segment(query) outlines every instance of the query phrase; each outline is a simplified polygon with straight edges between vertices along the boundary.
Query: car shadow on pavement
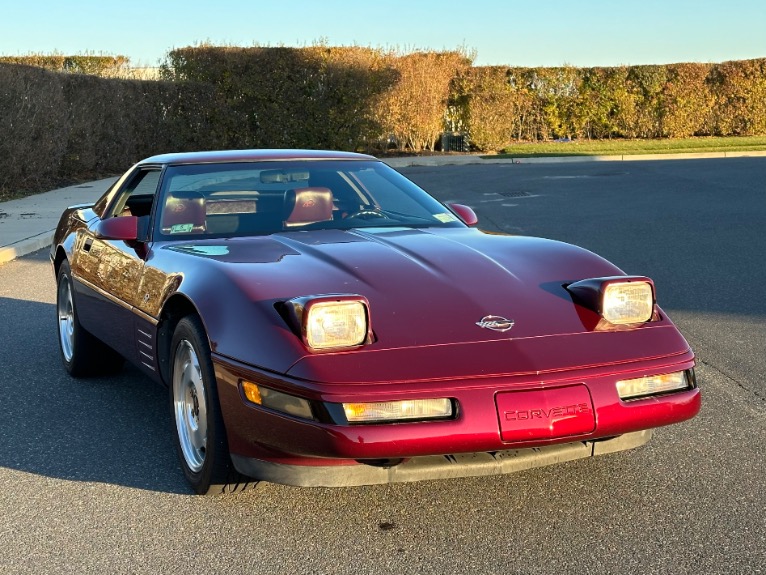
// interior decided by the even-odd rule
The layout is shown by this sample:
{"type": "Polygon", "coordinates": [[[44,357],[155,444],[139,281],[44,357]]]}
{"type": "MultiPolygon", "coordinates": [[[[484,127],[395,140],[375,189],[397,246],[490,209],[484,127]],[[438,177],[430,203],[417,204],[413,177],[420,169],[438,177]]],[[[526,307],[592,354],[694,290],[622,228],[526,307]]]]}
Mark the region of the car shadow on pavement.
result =
{"type": "Polygon", "coordinates": [[[55,305],[0,297],[0,342],[0,397],[0,466],[28,473],[72,481],[98,482],[155,491],[190,494],[178,464],[172,440],[171,416],[165,389],[151,381],[129,364],[115,376],[77,379],[68,376],[61,363],[55,329],[55,305]]]}

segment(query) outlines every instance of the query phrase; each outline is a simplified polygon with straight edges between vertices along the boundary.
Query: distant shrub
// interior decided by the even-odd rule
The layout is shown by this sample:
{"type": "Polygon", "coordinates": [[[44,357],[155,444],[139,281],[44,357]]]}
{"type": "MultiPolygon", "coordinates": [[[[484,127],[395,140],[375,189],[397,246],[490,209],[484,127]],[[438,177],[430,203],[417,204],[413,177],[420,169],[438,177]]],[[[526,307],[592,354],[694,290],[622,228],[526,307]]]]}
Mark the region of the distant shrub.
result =
{"type": "Polygon", "coordinates": [[[32,188],[44,184],[53,177],[64,156],[67,144],[65,135],[67,131],[67,103],[65,98],[62,77],[37,68],[26,66],[0,64],[0,190],[14,188],[32,188]]]}
{"type": "Polygon", "coordinates": [[[103,77],[117,77],[122,75],[124,70],[129,65],[129,58],[121,55],[113,56],[88,54],[74,55],[67,55],[55,54],[32,54],[20,56],[0,56],[0,63],[19,64],[42,68],[50,71],[85,74],[103,77]]]}
{"type": "Polygon", "coordinates": [[[105,79],[87,75],[62,74],[24,65],[0,64],[0,193],[55,185],[64,181],[121,172],[132,163],[155,153],[201,148],[204,141],[216,147],[218,143],[210,139],[209,111],[215,108],[213,91],[209,86],[190,83],[183,86],[169,82],[105,79]]]}
{"type": "Polygon", "coordinates": [[[634,108],[635,97],[629,92],[626,82],[627,72],[627,67],[616,67],[614,68],[585,68],[581,70],[582,79],[576,112],[577,129],[576,134],[578,138],[593,139],[607,139],[621,135],[621,126],[628,123],[626,114],[630,117],[634,108]]]}
{"type": "Polygon", "coordinates": [[[380,100],[377,114],[381,119],[381,127],[394,136],[400,150],[409,148],[415,151],[426,150],[433,150],[436,142],[444,129],[444,120],[450,94],[450,87],[454,78],[469,67],[470,62],[465,55],[458,52],[417,52],[410,54],[388,58],[389,66],[394,72],[395,82],[380,100]]]}
{"type": "Polygon", "coordinates": [[[754,60],[732,61],[714,65],[707,80],[714,98],[713,113],[713,121],[716,135],[761,135],[766,133],[766,59],[752,59],[754,60]]]}
{"type": "Polygon", "coordinates": [[[511,72],[507,67],[476,67],[466,70],[459,80],[459,86],[455,88],[457,92],[456,105],[463,105],[465,110],[464,123],[469,127],[472,145],[478,150],[487,151],[499,150],[508,145],[514,140],[522,137],[524,116],[529,107],[529,99],[522,91],[515,89],[511,82],[511,72]]]}
{"type": "Polygon", "coordinates": [[[712,66],[708,64],[674,64],[667,66],[667,81],[662,89],[661,130],[662,135],[675,138],[686,137],[697,135],[711,135],[713,131],[713,107],[715,103],[714,95],[707,80],[711,72],[712,66]]]}

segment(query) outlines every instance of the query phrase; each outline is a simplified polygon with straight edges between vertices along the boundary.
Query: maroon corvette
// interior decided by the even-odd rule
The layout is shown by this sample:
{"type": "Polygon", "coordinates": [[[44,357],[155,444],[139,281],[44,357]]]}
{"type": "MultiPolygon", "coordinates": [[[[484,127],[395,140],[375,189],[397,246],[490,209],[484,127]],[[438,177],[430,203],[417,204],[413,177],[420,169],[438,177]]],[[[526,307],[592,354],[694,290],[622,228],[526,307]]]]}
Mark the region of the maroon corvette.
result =
{"type": "Polygon", "coordinates": [[[444,205],[379,160],[362,154],[292,150],[171,153],[149,158],[132,167],[94,204],[71,207],[63,214],[52,244],[51,258],[57,281],[58,338],[64,366],[75,377],[116,371],[127,359],[168,389],[177,449],[185,475],[197,493],[235,489],[253,479],[302,486],[344,486],[503,473],[633,448],[649,441],[653,428],[693,418],[701,408],[692,350],[656,301],[653,281],[630,275],[586,250],[552,240],[485,233],[472,227],[477,217],[466,205],[444,205]]]}

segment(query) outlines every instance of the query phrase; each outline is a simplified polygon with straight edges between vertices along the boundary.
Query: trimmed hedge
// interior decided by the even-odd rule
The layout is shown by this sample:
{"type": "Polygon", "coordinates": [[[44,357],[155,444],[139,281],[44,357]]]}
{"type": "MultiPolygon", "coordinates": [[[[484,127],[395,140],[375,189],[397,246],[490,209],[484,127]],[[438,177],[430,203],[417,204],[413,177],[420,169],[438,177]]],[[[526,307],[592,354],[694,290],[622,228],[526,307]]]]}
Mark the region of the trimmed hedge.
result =
{"type": "Polygon", "coordinates": [[[246,48],[202,46],[178,49],[170,52],[162,69],[162,78],[173,81],[196,81],[214,86],[224,108],[219,111],[217,122],[227,147],[374,149],[390,138],[400,149],[433,149],[441,132],[452,79],[470,64],[466,57],[456,52],[414,53],[401,56],[388,51],[362,47],[246,48]]]}
{"type": "Polygon", "coordinates": [[[86,74],[104,77],[115,77],[120,76],[129,64],[129,58],[121,55],[114,56],[92,55],[73,55],[67,56],[60,54],[33,54],[22,56],[0,56],[0,63],[26,65],[46,69],[51,71],[86,74]]]}
{"type": "Polygon", "coordinates": [[[125,65],[123,57],[92,57],[38,56],[0,59],[0,198],[5,190],[40,189],[63,181],[120,172],[141,158],[161,152],[222,148],[321,148],[376,151],[393,146],[401,150],[433,150],[444,128],[465,133],[476,150],[499,150],[514,141],[533,141],[557,138],[651,138],[766,134],[766,59],[706,64],[596,68],[471,67],[470,58],[460,52],[418,52],[407,54],[363,47],[241,48],[201,46],[174,50],[168,54],[160,81],[104,78],[125,65]],[[95,72],[100,76],[59,72],[95,72]],[[17,61],[34,62],[35,68],[17,61]]]}
{"type": "Polygon", "coordinates": [[[716,134],[725,135],[766,135],[766,59],[752,59],[754,60],[735,61],[714,65],[706,80],[715,98],[712,113],[712,122],[716,134]]]}
{"type": "Polygon", "coordinates": [[[0,64],[0,190],[26,186],[31,187],[45,185],[57,171],[66,152],[67,142],[62,136],[66,131],[68,105],[65,99],[61,80],[58,75],[32,67],[0,64]]]}
{"type": "Polygon", "coordinates": [[[453,105],[462,106],[472,143],[480,150],[499,150],[515,141],[532,141],[560,138],[602,139],[607,138],[664,138],[668,137],[766,135],[766,58],[710,64],[683,63],[659,66],[641,66],[602,68],[538,68],[474,67],[467,71],[453,97],[453,105]]]}
{"type": "Polygon", "coordinates": [[[381,128],[375,113],[377,97],[393,83],[394,72],[385,65],[376,51],[364,48],[226,48],[198,47],[170,51],[161,73],[162,78],[185,85],[189,81],[203,83],[213,88],[221,105],[213,111],[216,138],[229,148],[355,148],[379,136],[381,128]]]}
{"type": "Polygon", "coordinates": [[[93,76],[56,73],[34,67],[0,63],[0,192],[39,189],[67,181],[121,172],[129,165],[149,155],[164,152],[218,147],[221,143],[212,138],[210,111],[217,108],[214,90],[206,85],[148,81],[105,79],[93,76]]]}
{"type": "Polygon", "coordinates": [[[387,57],[388,65],[394,73],[395,81],[379,100],[381,127],[385,133],[393,136],[396,145],[399,150],[409,149],[419,151],[424,149],[433,151],[436,143],[445,126],[445,115],[451,91],[451,85],[456,76],[468,69],[470,62],[463,54],[456,52],[429,53],[419,52],[407,55],[387,57]]]}

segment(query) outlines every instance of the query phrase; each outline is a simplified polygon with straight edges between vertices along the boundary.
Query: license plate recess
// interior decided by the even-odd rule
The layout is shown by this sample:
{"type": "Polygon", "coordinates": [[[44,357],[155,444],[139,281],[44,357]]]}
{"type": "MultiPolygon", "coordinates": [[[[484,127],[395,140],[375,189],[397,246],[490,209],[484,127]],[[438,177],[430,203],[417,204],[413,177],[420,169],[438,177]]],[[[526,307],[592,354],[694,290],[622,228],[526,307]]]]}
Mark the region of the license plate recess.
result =
{"type": "Polygon", "coordinates": [[[595,430],[595,415],[590,394],[586,386],[581,384],[557,388],[497,393],[496,403],[502,440],[506,442],[541,440],[585,434],[595,430]]]}

